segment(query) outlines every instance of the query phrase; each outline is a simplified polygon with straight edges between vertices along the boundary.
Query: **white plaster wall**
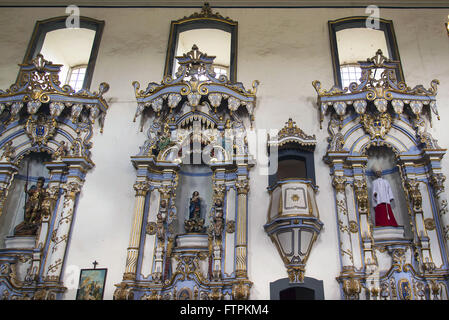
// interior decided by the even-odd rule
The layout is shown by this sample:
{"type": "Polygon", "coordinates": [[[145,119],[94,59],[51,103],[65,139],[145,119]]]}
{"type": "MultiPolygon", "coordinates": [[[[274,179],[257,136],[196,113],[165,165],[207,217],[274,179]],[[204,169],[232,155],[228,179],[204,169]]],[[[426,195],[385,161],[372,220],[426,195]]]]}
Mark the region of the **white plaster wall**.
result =
{"type": "MultiPolygon", "coordinates": [[[[145,134],[140,132],[138,124],[132,122],[136,104],[131,81],[138,80],[144,88],[148,82],[161,82],[169,32],[170,22],[200,10],[186,9],[139,8],[135,9],[81,8],[81,15],[106,21],[92,84],[92,90],[97,90],[99,82],[106,81],[112,87],[106,95],[110,106],[102,135],[97,129],[93,138],[92,158],[96,166],[86,177],[73,225],[71,242],[68,248],[66,266],[91,267],[94,260],[99,262],[98,268],[105,266],[108,270],[104,299],[111,299],[115,288],[122,278],[133,215],[134,195],[133,185],[135,174],[129,158],[145,140],[145,134]]],[[[260,81],[255,129],[281,128],[290,116],[307,134],[316,134],[318,143],[315,153],[316,179],[319,189],[317,201],[324,226],[308,261],[306,276],[324,280],[325,299],[341,299],[336,278],[340,270],[335,212],[329,169],[321,159],[326,150],[327,122],[319,129],[318,115],[315,105],[316,93],[311,84],[314,79],[320,80],[325,89],[333,85],[332,68],[327,21],[350,16],[365,15],[364,9],[218,9],[219,13],[238,21],[238,79],[248,87],[255,78],[260,81]]],[[[431,131],[443,147],[449,146],[449,138],[445,134],[444,125],[449,119],[449,111],[445,107],[449,99],[449,39],[444,28],[448,10],[428,9],[380,9],[381,17],[393,20],[406,81],[412,87],[418,84],[428,87],[431,79],[440,79],[439,100],[441,121],[435,121],[431,131]]],[[[251,172],[248,227],[248,263],[249,277],[254,283],[251,293],[251,299],[269,299],[269,283],[287,275],[277,251],[263,230],[269,201],[266,189],[268,178],[259,174],[257,165],[251,172]]],[[[2,46],[0,65],[0,88],[5,89],[16,80],[18,68],[16,64],[21,63],[36,20],[65,15],[65,8],[2,8],[0,19],[0,42],[2,46]]],[[[449,161],[447,156],[443,161],[445,176],[449,175],[449,161]]],[[[69,290],[64,298],[74,300],[77,290],[69,290]]],[[[69,282],[78,277],[73,271],[67,273],[65,280],[69,282]]]]}

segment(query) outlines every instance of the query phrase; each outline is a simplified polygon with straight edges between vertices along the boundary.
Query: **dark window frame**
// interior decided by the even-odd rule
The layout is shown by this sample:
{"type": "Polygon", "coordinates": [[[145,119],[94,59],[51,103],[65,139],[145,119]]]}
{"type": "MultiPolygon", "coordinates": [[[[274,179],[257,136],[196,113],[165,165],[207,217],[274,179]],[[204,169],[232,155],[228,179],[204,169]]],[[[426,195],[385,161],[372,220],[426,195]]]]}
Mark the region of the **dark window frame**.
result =
{"type": "MultiPolygon", "coordinates": [[[[328,25],[330,41],[330,46],[333,68],[333,72],[335,85],[341,88],[342,84],[340,70],[340,66],[336,36],[336,32],[346,29],[353,28],[366,28],[366,21],[368,17],[364,16],[356,16],[354,17],[348,17],[330,21],[328,21],[328,25]]],[[[392,20],[388,20],[380,18],[378,19],[380,30],[384,31],[388,49],[388,53],[391,60],[398,62],[396,70],[396,74],[398,82],[405,81],[404,77],[397,43],[392,20]]],[[[373,56],[376,54],[373,51],[373,56]]]]}
{"type": "Polygon", "coordinates": [[[168,42],[164,72],[164,78],[168,76],[173,76],[173,71],[174,61],[180,32],[199,29],[217,29],[222,30],[231,34],[231,43],[230,62],[228,79],[232,82],[237,82],[237,48],[238,40],[237,36],[238,30],[238,23],[234,21],[225,19],[220,19],[213,17],[200,17],[196,18],[190,18],[173,21],[171,22],[170,33],[168,42]]]}
{"type": "MultiPolygon", "coordinates": [[[[66,28],[66,24],[67,16],[61,16],[38,21],[36,23],[24,57],[23,62],[25,64],[34,59],[41,50],[47,33],[53,31],[66,28]]],[[[91,85],[92,80],[102,35],[103,33],[105,22],[84,16],[80,16],[80,28],[90,29],[96,32],[89,59],[83,84],[83,89],[89,89],[91,85]]]]}
{"type": "MultiPolygon", "coordinates": [[[[314,152],[312,151],[303,150],[298,147],[294,149],[292,148],[285,149],[279,148],[277,154],[270,155],[270,159],[273,156],[277,156],[277,162],[278,164],[284,160],[297,160],[302,161],[305,163],[307,179],[306,177],[305,180],[311,180],[316,185],[314,159],[314,152]]],[[[274,186],[278,181],[278,171],[268,176],[269,182],[269,187],[274,186]]],[[[274,160],[270,160],[270,162],[274,160]]]]}

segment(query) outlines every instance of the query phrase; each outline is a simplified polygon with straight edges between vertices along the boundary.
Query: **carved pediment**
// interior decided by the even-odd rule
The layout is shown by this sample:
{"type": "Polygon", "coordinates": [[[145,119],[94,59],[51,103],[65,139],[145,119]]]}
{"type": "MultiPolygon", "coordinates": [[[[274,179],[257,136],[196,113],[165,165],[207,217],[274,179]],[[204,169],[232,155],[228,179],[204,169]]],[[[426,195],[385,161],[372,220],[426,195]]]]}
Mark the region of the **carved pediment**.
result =
{"type": "Polygon", "coordinates": [[[91,92],[85,89],[76,92],[68,85],[61,86],[58,75],[62,66],[51,62],[44,59],[42,55],[38,54],[35,59],[26,64],[20,64],[20,70],[17,82],[5,91],[0,90],[0,113],[9,113],[9,123],[22,117],[26,117],[44,113],[50,117],[55,118],[63,115],[76,124],[79,120],[94,123],[96,119],[100,118],[100,126],[103,127],[103,122],[108,106],[102,95],[110,89],[108,83],[101,83],[98,92],[91,92]],[[48,103],[48,108],[41,108],[48,103]],[[22,108],[26,105],[26,109],[22,108]]]}
{"type": "Polygon", "coordinates": [[[351,105],[356,113],[361,115],[369,111],[370,104],[376,112],[384,113],[388,111],[393,113],[400,114],[406,112],[417,117],[426,113],[431,114],[426,109],[428,108],[439,117],[436,103],[436,99],[438,80],[432,80],[429,89],[424,88],[422,85],[418,85],[413,88],[407,86],[405,82],[398,82],[394,70],[399,62],[390,60],[383,55],[381,50],[378,50],[375,56],[365,61],[360,61],[359,64],[362,70],[361,78],[359,83],[352,82],[349,86],[342,89],[334,86],[330,90],[326,90],[321,87],[321,82],[316,80],[311,83],[317,92],[318,96],[317,104],[320,110],[320,120],[322,122],[326,113],[335,113],[339,116],[342,117],[348,113],[351,105]],[[380,73],[380,77],[376,77],[376,73],[380,73]]]}

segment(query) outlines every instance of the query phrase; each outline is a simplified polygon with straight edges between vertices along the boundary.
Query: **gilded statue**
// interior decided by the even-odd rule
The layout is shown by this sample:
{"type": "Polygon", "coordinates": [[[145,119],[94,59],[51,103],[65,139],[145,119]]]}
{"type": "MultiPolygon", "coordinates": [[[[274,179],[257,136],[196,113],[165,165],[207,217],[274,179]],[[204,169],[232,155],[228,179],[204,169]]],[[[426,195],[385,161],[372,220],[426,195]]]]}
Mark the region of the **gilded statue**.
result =
{"type": "Polygon", "coordinates": [[[26,184],[24,187],[27,198],[25,206],[25,214],[24,221],[15,227],[14,232],[14,236],[35,236],[39,227],[42,215],[47,214],[48,209],[44,202],[48,196],[47,188],[44,187],[45,179],[44,177],[39,177],[37,183],[28,190],[26,184]]]}

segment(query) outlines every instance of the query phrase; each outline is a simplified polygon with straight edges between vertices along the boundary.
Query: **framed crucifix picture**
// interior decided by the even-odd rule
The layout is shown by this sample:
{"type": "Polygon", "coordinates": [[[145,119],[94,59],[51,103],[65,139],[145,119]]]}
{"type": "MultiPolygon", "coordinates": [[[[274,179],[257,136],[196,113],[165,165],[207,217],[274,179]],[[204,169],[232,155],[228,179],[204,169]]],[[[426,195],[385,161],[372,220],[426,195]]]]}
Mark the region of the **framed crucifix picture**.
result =
{"type": "Polygon", "coordinates": [[[102,300],[103,298],[107,269],[82,269],[80,273],[80,279],[77,293],[76,300],[102,300]]]}

